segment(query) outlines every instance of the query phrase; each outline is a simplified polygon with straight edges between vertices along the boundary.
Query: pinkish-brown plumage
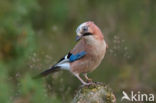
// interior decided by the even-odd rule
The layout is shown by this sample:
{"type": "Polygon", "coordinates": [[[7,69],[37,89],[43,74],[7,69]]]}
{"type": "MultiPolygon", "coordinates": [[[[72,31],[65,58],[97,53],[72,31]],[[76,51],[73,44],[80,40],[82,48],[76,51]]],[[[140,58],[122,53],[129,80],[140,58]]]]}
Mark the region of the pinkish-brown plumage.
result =
{"type": "Polygon", "coordinates": [[[82,51],[86,51],[87,54],[82,58],[76,61],[71,63],[70,65],[71,67],[71,71],[72,73],[76,73],[80,74],[81,73],[85,73],[90,72],[96,69],[99,65],[104,57],[106,50],[106,44],[104,40],[104,38],[100,29],[92,22],[86,22],[86,24],[89,28],[88,31],[93,34],[92,36],[84,37],[83,37],[73,49],[72,51],[71,49],[71,53],[76,54],[82,51]]]}
{"type": "Polygon", "coordinates": [[[38,77],[46,76],[47,75],[54,71],[56,71],[59,69],[63,69],[71,71],[71,73],[77,77],[82,83],[86,85],[90,83],[85,82],[79,75],[81,73],[83,73],[85,78],[89,81],[91,81],[90,80],[87,75],[87,73],[92,71],[96,69],[99,65],[103,59],[106,52],[107,45],[104,39],[104,37],[101,31],[93,22],[89,21],[89,22],[82,23],[77,29],[76,31],[77,33],[76,40],[80,40],[79,41],[73,49],[66,55],[61,59],[53,66],[49,69],[41,73],[40,73],[38,77]]]}

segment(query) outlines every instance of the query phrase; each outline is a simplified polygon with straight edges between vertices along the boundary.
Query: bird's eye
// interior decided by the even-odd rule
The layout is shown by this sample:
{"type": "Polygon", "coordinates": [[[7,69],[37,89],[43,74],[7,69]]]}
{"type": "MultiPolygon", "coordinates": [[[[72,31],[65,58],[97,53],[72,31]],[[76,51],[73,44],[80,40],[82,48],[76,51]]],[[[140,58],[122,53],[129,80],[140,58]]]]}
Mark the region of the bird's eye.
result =
{"type": "Polygon", "coordinates": [[[83,31],[88,31],[88,27],[86,26],[84,26],[83,29],[83,31]]]}

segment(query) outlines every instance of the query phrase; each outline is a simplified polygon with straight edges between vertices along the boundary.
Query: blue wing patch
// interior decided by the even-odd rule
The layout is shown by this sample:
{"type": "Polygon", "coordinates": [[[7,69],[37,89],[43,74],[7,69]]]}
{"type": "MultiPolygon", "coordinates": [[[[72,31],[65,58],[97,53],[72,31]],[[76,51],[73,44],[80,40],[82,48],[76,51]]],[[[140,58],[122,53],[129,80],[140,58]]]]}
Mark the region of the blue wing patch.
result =
{"type": "Polygon", "coordinates": [[[87,52],[83,51],[79,53],[78,53],[74,55],[75,54],[71,54],[70,58],[69,56],[69,61],[72,62],[77,60],[81,58],[87,54],[85,53],[87,52]]]}

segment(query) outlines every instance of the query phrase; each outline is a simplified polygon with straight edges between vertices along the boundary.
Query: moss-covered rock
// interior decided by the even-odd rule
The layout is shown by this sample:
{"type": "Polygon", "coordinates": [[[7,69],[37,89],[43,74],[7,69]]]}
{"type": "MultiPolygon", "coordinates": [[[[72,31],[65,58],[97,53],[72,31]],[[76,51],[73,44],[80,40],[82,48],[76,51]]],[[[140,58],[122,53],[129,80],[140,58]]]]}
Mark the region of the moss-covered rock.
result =
{"type": "Polygon", "coordinates": [[[115,96],[110,88],[102,83],[95,83],[88,85],[84,85],[80,87],[75,96],[72,102],[73,103],[116,103],[116,99],[115,96]]]}

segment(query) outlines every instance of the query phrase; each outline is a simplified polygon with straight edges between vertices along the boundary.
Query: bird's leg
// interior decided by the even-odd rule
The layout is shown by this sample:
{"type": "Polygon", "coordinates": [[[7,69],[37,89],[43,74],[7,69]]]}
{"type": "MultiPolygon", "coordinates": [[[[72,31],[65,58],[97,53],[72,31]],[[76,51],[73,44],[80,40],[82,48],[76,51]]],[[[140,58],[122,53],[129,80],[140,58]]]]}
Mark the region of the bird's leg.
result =
{"type": "Polygon", "coordinates": [[[87,85],[88,83],[85,82],[79,75],[80,74],[74,74],[81,82],[83,85],[87,85]]]}
{"type": "Polygon", "coordinates": [[[92,79],[88,78],[87,73],[85,73],[84,76],[88,83],[92,83],[92,79]]]}

